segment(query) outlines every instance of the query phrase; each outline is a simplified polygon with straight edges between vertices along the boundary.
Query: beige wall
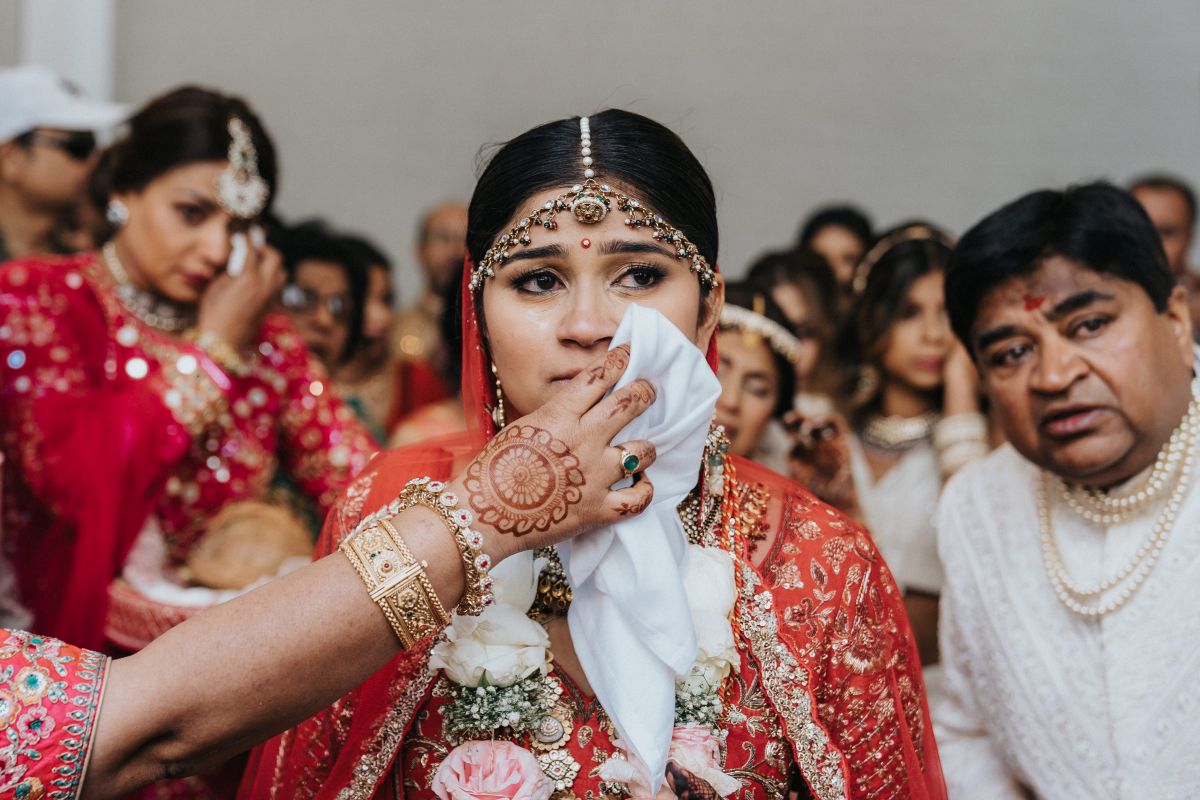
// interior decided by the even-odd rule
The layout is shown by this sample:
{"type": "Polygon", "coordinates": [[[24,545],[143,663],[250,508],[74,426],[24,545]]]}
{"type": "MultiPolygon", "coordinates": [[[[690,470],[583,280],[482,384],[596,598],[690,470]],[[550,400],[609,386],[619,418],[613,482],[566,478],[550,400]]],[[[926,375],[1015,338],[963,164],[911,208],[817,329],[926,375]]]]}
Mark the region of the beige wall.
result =
{"type": "Polygon", "coordinates": [[[19,51],[19,9],[18,0],[0,0],[0,66],[10,66],[18,63],[19,51]]]}
{"type": "Polygon", "coordinates": [[[670,125],[686,139],[712,173],[721,201],[722,265],[736,275],[757,251],[789,241],[804,211],[822,200],[853,199],[873,211],[880,224],[920,215],[959,231],[992,208],[1031,188],[1100,176],[1123,180],[1143,169],[1167,167],[1200,181],[1200,2],[1159,0],[1151,6],[1106,0],[1024,0],[965,4],[955,0],[819,2],[815,0],[745,3],[699,0],[628,4],[385,1],[323,2],[211,0],[201,3],[122,0],[117,5],[116,95],[134,103],[182,81],[199,81],[244,94],[260,110],[279,142],[284,168],[280,208],[289,215],[324,214],[336,222],[374,235],[397,256],[410,298],[412,229],[420,209],[444,198],[468,196],[481,144],[500,141],[544,120],[616,106],[643,112],[670,125]]]}

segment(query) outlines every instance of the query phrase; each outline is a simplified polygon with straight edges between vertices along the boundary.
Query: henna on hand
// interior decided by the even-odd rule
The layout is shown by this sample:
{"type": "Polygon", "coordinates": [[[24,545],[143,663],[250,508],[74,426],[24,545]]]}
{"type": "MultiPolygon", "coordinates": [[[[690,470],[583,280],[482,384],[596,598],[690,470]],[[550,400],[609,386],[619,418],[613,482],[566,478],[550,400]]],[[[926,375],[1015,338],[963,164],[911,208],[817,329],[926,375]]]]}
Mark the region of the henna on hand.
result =
{"type": "Polygon", "coordinates": [[[629,345],[621,345],[608,352],[603,363],[591,368],[588,372],[588,379],[587,384],[591,385],[599,381],[604,380],[609,371],[615,369],[622,372],[629,363],[629,345]]]}
{"type": "Polygon", "coordinates": [[[579,461],[566,444],[546,430],[527,425],[511,425],[500,432],[477,459],[468,466],[464,482],[470,504],[479,520],[501,533],[521,536],[536,531],[545,531],[566,517],[571,506],[580,502],[585,479],[579,461]]]}
{"type": "Polygon", "coordinates": [[[641,513],[648,507],[652,500],[652,496],[647,496],[639,500],[633,502],[623,501],[616,509],[616,513],[621,517],[633,516],[641,513]]]}

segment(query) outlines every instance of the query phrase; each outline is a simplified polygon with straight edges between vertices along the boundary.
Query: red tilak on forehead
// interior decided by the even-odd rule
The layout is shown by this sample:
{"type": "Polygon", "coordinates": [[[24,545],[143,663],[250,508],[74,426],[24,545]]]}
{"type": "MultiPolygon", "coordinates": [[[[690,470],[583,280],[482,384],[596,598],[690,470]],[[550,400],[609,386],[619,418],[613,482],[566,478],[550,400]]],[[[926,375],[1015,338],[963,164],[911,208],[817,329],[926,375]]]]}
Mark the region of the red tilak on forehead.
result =
{"type": "Polygon", "coordinates": [[[1026,311],[1033,311],[1037,309],[1045,302],[1046,296],[1024,295],[1024,307],[1026,311]]]}

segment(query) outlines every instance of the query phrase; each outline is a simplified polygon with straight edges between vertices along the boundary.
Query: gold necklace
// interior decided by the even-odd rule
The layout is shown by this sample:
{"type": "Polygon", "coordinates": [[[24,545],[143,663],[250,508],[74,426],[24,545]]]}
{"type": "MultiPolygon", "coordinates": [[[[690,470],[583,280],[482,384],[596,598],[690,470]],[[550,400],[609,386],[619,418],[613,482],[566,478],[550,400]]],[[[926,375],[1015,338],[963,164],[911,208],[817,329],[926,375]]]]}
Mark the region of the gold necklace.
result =
{"type": "Polygon", "coordinates": [[[196,318],[195,308],[174,303],[136,286],[118,257],[114,243],[110,240],[102,247],[102,256],[106,266],[115,283],[115,293],[120,303],[132,314],[146,324],[158,330],[171,333],[179,333],[194,325],[196,318]]]}

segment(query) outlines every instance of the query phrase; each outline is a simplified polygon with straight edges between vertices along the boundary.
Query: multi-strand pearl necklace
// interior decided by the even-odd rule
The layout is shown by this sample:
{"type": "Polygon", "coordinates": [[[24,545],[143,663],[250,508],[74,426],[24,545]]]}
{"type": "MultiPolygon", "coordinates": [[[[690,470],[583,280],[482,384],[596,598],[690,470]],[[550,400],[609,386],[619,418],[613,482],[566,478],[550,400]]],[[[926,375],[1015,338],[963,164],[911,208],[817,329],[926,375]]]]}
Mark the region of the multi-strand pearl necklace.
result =
{"type": "MultiPolygon", "coordinates": [[[[1125,519],[1135,511],[1143,508],[1165,489],[1171,476],[1175,478],[1174,486],[1148,537],[1127,564],[1109,577],[1091,586],[1081,586],[1072,579],[1055,540],[1048,497],[1049,483],[1060,480],[1044,473],[1038,487],[1038,505],[1043,561],[1049,580],[1060,602],[1074,613],[1090,618],[1100,618],[1124,606],[1147,579],[1159,559],[1190,486],[1196,451],[1196,439],[1200,429],[1200,406],[1194,397],[1185,417],[1156,461],[1146,487],[1137,493],[1120,499],[1132,499],[1117,516],[1100,514],[1068,502],[1071,509],[1090,522],[1107,525],[1125,519]],[[1103,600],[1100,596],[1117,589],[1110,599],[1103,600]],[[1157,474],[1158,480],[1151,492],[1151,482],[1157,474]]],[[[1063,497],[1071,497],[1070,492],[1063,491],[1063,497]]]]}

